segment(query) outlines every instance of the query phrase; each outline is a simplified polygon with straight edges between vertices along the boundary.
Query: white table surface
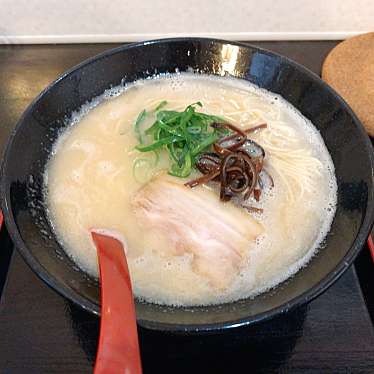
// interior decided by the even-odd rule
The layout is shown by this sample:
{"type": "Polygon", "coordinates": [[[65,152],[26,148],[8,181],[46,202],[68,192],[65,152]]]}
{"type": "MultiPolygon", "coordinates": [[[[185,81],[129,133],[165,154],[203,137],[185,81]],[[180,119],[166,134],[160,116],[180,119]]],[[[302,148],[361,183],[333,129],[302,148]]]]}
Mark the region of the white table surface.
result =
{"type": "Polygon", "coordinates": [[[92,42],[125,42],[172,36],[208,36],[239,40],[291,40],[342,39],[357,34],[374,30],[374,0],[216,0],[192,0],[184,1],[160,0],[0,0],[0,44],[9,43],[69,43],[92,42]]]}

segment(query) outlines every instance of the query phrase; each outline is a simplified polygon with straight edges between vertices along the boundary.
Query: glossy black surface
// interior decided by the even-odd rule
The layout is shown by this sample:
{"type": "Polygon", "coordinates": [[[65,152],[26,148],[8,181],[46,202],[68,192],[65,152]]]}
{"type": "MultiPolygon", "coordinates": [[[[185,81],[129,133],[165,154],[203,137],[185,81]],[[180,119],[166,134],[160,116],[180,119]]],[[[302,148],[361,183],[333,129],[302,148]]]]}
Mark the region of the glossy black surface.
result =
{"type": "MultiPolygon", "coordinates": [[[[186,338],[154,333],[140,328],[144,373],[211,373],[223,373],[240,372],[240,366],[244,363],[242,371],[261,373],[306,373],[310,374],[331,373],[374,373],[374,334],[355,274],[353,265],[326,293],[309,304],[286,315],[245,329],[235,329],[231,334],[186,338]]],[[[0,303],[0,374],[42,374],[91,373],[97,341],[99,318],[72,305],[37,278],[16,252],[13,257],[0,303]]],[[[9,133],[28,104],[44,86],[62,72],[83,59],[108,49],[108,45],[92,45],[68,45],[0,46],[0,149],[4,145],[9,133]]],[[[329,41],[298,42],[262,42],[257,44],[293,58],[318,73],[324,57],[337,42],[329,41]]],[[[362,250],[355,264],[364,263],[367,273],[362,279],[362,266],[357,267],[361,283],[366,289],[366,296],[373,302],[372,284],[373,265],[366,248],[362,250]]],[[[3,231],[0,236],[0,273],[6,268],[7,258],[12,249],[9,240],[3,231]]]]}
{"type": "Polygon", "coordinates": [[[222,74],[225,61],[234,60],[230,74],[247,79],[286,98],[318,127],[334,160],[339,188],[339,201],[337,213],[331,231],[326,240],[326,248],[319,253],[307,267],[277,289],[253,300],[247,300],[215,307],[186,309],[166,308],[144,303],[136,304],[139,325],[149,328],[190,332],[232,327],[257,321],[288,310],[313,298],[334,282],[349,265],[363,244],[372,223],[372,171],[373,167],[371,147],[362,128],[346,105],[316,76],[299,66],[282,57],[256,48],[210,40],[182,40],[165,41],[115,49],[83,64],[61,78],[38,98],[23,116],[9,145],[3,170],[2,189],[8,229],[27,262],[45,281],[64,295],[90,310],[98,312],[98,286],[76,269],[58,245],[47,223],[43,206],[40,202],[42,195],[42,174],[45,163],[58,130],[64,125],[65,116],[110,86],[119,84],[123,76],[127,82],[157,72],[174,72],[177,67],[181,72],[189,67],[208,73],[222,74]]]}
{"type": "MultiPolygon", "coordinates": [[[[177,374],[188,373],[216,374],[247,373],[280,374],[293,373],[319,374],[324,373],[344,374],[351,373],[370,374],[374,372],[374,331],[362,297],[353,265],[326,293],[309,304],[268,321],[218,334],[202,336],[177,336],[139,328],[142,360],[144,374],[167,373],[177,374]]],[[[86,312],[48,288],[28,267],[16,251],[12,259],[6,286],[0,304],[0,374],[44,374],[91,373],[95,359],[100,321],[98,317],[86,312]]],[[[373,272],[373,264],[369,264],[373,272]]]]}

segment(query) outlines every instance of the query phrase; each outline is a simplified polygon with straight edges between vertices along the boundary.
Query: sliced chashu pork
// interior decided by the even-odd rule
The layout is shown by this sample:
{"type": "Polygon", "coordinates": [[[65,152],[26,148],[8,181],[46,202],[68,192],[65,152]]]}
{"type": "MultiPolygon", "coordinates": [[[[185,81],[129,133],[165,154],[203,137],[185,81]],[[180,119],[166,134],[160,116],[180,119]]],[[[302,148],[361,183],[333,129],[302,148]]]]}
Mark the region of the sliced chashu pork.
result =
{"type": "Polygon", "coordinates": [[[165,251],[173,255],[182,255],[186,252],[193,254],[192,266],[195,272],[208,278],[211,284],[218,288],[224,288],[228,286],[240,269],[247,256],[251,246],[257,237],[263,230],[262,226],[246,212],[241,208],[234,206],[231,202],[227,203],[220,202],[217,194],[204,187],[190,188],[175,182],[166,176],[162,176],[153,179],[136,193],[133,199],[132,204],[140,224],[156,231],[157,235],[162,235],[169,247],[165,251]]]}

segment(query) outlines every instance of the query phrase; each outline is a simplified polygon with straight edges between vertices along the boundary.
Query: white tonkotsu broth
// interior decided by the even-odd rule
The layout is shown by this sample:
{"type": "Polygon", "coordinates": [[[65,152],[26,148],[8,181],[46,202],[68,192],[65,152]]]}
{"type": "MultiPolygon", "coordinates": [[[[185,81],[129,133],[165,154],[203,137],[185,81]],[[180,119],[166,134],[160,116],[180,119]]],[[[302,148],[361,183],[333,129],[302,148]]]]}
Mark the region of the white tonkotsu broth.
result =
{"type": "MultiPolygon", "coordinates": [[[[179,305],[203,305],[226,302],[257,295],[285,280],[306,264],[318,248],[329,229],[335,212],[337,189],[332,161],[320,135],[313,125],[282,98],[239,79],[213,77],[183,73],[146,80],[112,90],[85,107],[73,117],[71,125],[60,137],[56,144],[45,174],[46,200],[51,222],[65,250],[81,268],[94,277],[98,276],[97,255],[90,234],[92,228],[105,229],[124,239],[134,292],[138,298],[157,303],[179,305]],[[162,237],[138,220],[131,201],[142,186],[152,182],[152,176],[165,173],[169,166],[168,153],[162,153],[156,167],[153,153],[140,153],[133,148],[138,144],[132,125],[143,108],[152,111],[163,99],[168,101],[165,109],[182,110],[189,104],[199,101],[204,105],[199,111],[222,116],[235,125],[244,129],[266,122],[269,127],[249,135],[266,150],[265,167],[274,178],[274,188],[257,203],[251,197],[251,204],[264,210],[263,214],[250,214],[241,208],[231,207],[232,203],[221,203],[216,193],[217,209],[226,210],[226,204],[230,204],[230,209],[240,209],[244,220],[253,218],[263,226],[263,233],[248,246],[245,262],[225,288],[215,286],[203,274],[196,272],[193,263],[193,254],[167,252],[168,238],[162,237]]],[[[181,184],[193,178],[196,174],[185,179],[167,177],[181,184]]],[[[154,119],[147,119],[142,127],[150,126],[154,119]]],[[[207,186],[191,190],[198,195],[207,186]]]]}

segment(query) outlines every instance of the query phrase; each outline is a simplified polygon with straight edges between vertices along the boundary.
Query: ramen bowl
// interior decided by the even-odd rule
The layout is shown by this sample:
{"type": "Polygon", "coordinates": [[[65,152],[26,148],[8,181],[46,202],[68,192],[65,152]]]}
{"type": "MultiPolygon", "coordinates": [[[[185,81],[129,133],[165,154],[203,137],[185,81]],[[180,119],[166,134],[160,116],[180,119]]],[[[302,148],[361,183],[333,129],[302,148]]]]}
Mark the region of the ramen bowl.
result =
{"type": "Polygon", "coordinates": [[[308,264],[292,277],[271,290],[256,297],[219,305],[192,307],[171,307],[136,301],[137,323],[144,328],[179,333],[197,333],[218,331],[255,323],[288,311],[308,302],[322,293],[338,279],[350,265],[363,246],[373,223],[373,154],[371,144],[360,122],[345,102],[325,83],[317,76],[302,66],[280,55],[248,45],[204,38],[177,38],[151,41],[123,46],[103,53],[84,62],[65,73],[41,93],[27,109],[19,121],[9,140],[3,161],[1,185],[2,205],[7,228],[17,248],[25,260],[40,278],[63,296],[94,314],[100,314],[99,284],[78,268],[63,250],[50,224],[44,202],[43,174],[54,143],[61,132],[65,128],[72,113],[111,87],[160,74],[184,71],[240,78],[281,96],[308,118],[319,131],[333,160],[338,187],[337,206],[335,217],[321,248],[308,264]]]}

